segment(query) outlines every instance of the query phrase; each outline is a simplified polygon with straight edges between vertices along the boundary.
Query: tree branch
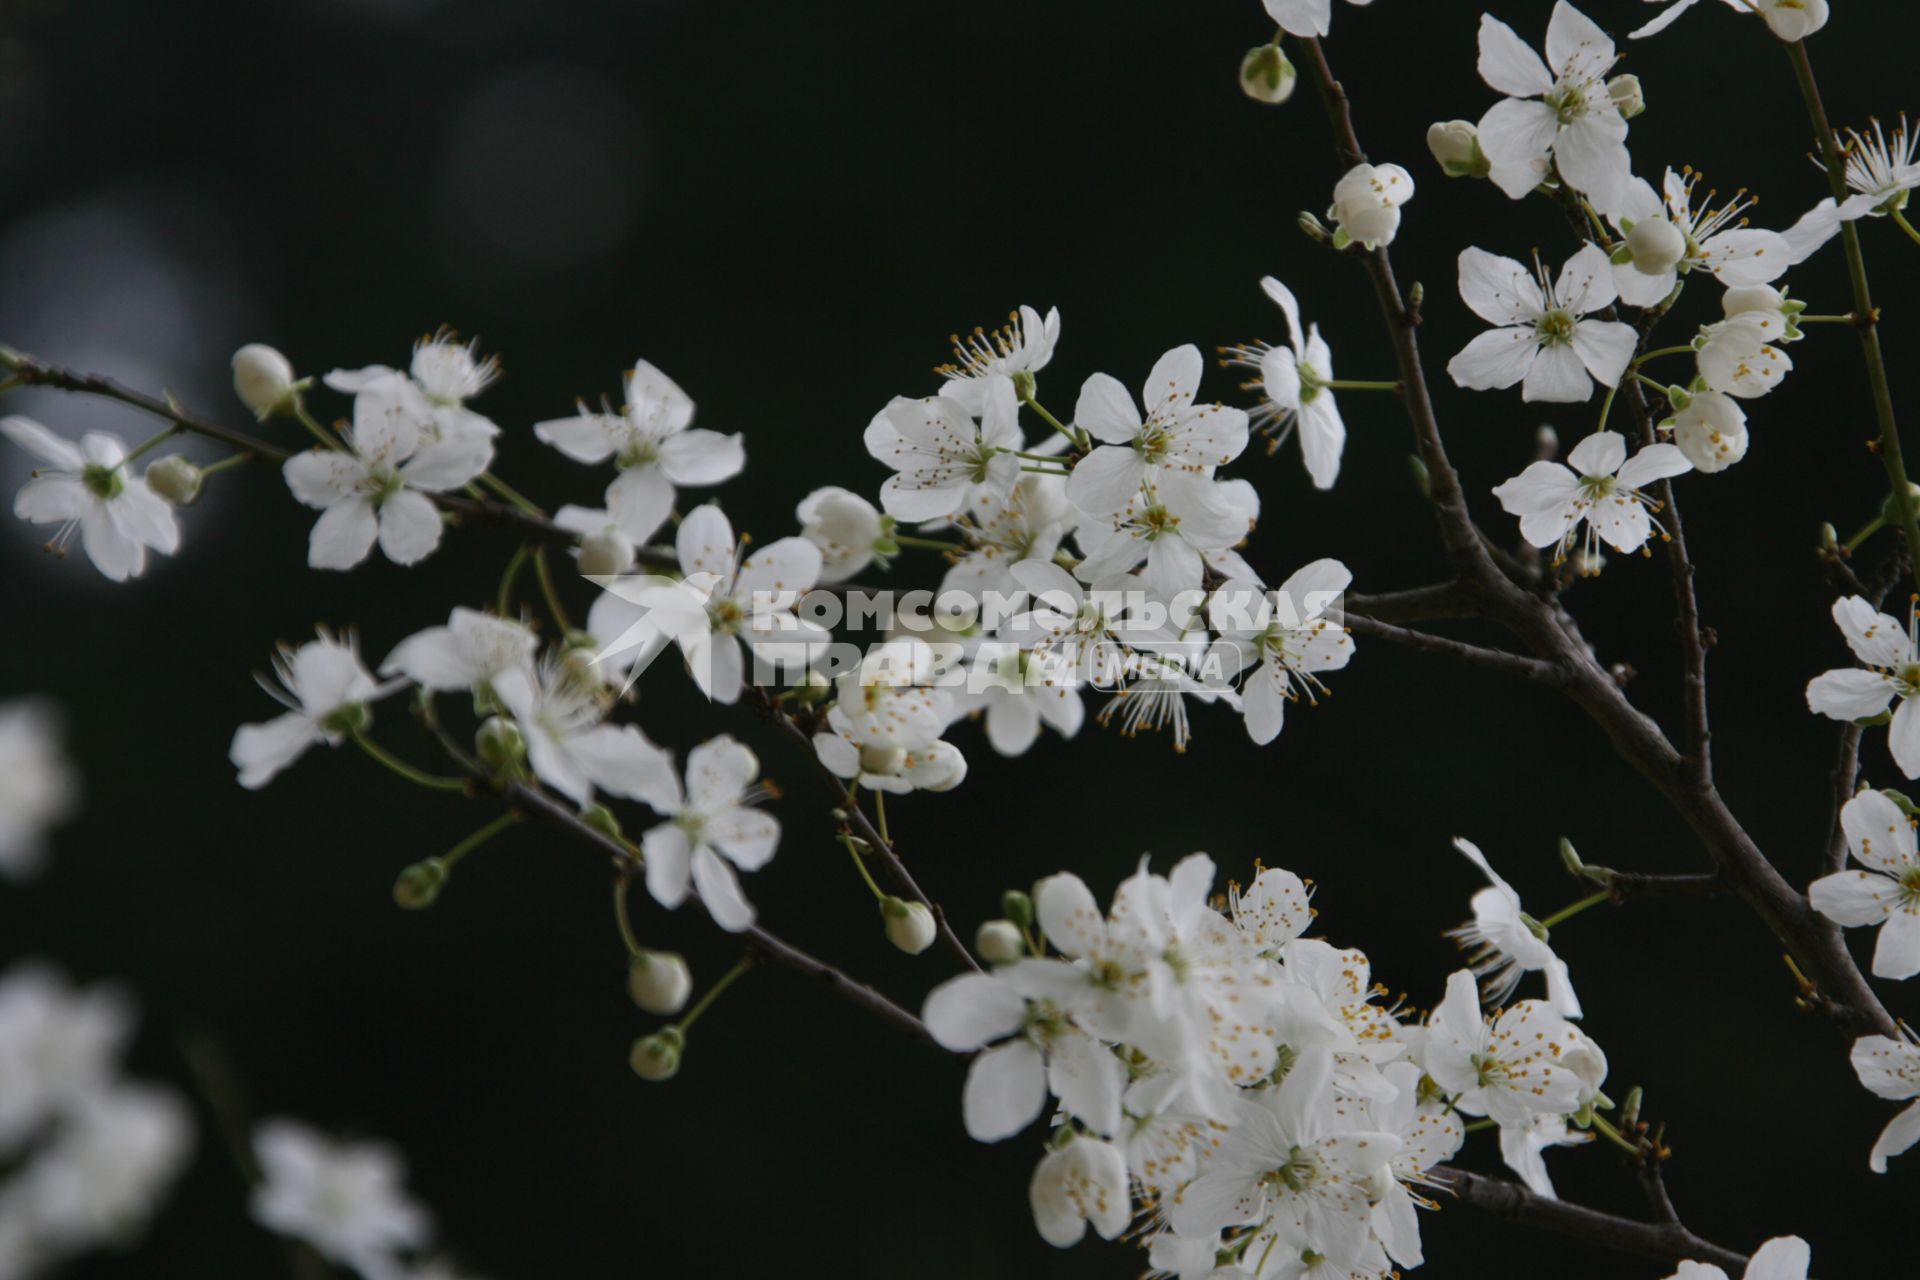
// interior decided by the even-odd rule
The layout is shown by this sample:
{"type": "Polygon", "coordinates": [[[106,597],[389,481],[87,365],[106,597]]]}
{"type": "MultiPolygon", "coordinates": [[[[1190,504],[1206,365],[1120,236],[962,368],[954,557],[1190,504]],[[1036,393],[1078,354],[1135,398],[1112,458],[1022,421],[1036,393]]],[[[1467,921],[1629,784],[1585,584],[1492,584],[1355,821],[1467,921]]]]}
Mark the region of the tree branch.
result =
{"type": "Polygon", "coordinates": [[[1565,673],[1554,664],[1525,656],[1479,646],[1426,632],[1382,622],[1368,616],[1353,614],[1350,609],[1344,616],[1348,629],[1360,635],[1384,640],[1420,651],[1448,657],[1468,665],[1501,672],[1552,687],[1565,683],[1565,673]]]}
{"type": "Polygon", "coordinates": [[[1701,1238],[1675,1221],[1647,1224],[1556,1199],[1541,1198],[1516,1181],[1477,1174],[1442,1164],[1428,1171],[1428,1176],[1461,1202],[1499,1219],[1515,1222],[1610,1250],[1670,1264],[1688,1260],[1709,1262],[1737,1273],[1748,1263],[1745,1256],[1701,1238]]]}
{"type": "MultiPolygon", "coordinates": [[[[1701,842],[1728,884],[1784,945],[1820,991],[1821,1002],[1845,1034],[1897,1034],[1897,1026],[1868,985],[1838,933],[1770,863],[1727,806],[1723,797],[1647,715],[1634,707],[1551,600],[1526,591],[1501,572],[1476,532],[1458,476],[1446,454],[1423,371],[1415,331],[1419,317],[1410,313],[1395,282],[1389,254],[1384,248],[1358,256],[1369,272],[1391,336],[1416,442],[1429,474],[1429,490],[1445,549],[1460,587],[1482,615],[1506,628],[1537,658],[1560,667],[1565,676],[1563,691],[1605,734],[1616,752],[1649,780],[1701,842]]],[[[1354,131],[1348,99],[1333,74],[1319,40],[1298,41],[1330,119],[1339,156],[1347,166],[1365,162],[1365,153],[1354,131]]]]}
{"type": "MultiPolygon", "coordinates": [[[[42,362],[33,356],[0,347],[0,367],[10,370],[21,386],[34,386],[106,398],[140,410],[167,421],[186,432],[219,442],[254,460],[283,463],[297,452],[243,431],[229,428],[189,413],[169,399],[159,399],[100,375],[78,372],[42,362]]],[[[533,539],[570,545],[578,540],[578,535],[555,524],[551,520],[501,502],[459,494],[445,493],[426,495],[442,510],[463,518],[503,526],[533,539]]],[[[669,552],[642,547],[636,552],[641,562],[677,568],[677,559],[669,552]]]]}

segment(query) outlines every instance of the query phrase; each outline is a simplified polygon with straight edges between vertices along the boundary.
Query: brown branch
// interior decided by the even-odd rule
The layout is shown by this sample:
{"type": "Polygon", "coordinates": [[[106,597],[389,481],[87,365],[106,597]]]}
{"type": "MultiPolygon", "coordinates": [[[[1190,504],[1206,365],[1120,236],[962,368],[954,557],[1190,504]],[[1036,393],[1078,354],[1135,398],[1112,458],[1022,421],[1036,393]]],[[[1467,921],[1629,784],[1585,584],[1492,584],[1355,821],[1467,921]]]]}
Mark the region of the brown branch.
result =
{"type": "Polygon", "coordinates": [[[1371,617],[1353,614],[1350,609],[1345,615],[1346,626],[1355,634],[1383,640],[1420,651],[1447,657],[1467,665],[1501,672],[1545,685],[1557,687],[1566,680],[1563,671],[1554,664],[1526,656],[1483,647],[1426,632],[1382,622],[1371,617]]]}
{"type": "MultiPolygon", "coordinates": [[[[911,1036],[939,1047],[924,1023],[880,993],[755,924],[741,934],[752,950],[790,969],[819,981],[834,993],[911,1036]]],[[[606,853],[619,871],[630,875],[641,865],[630,846],[584,821],[541,788],[522,783],[512,783],[503,788],[503,794],[512,803],[606,853]]]]}
{"type": "MultiPolygon", "coordinates": [[[[78,372],[42,362],[35,357],[0,347],[0,366],[11,371],[18,385],[42,387],[114,400],[170,422],[180,430],[225,444],[251,459],[280,463],[299,452],[189,413],[175,403],[133,389],[100,375],[78,372]]],[[[542,517],[505,503],[458,494],[427,494],[441,510],[465,519],[503,526],[532,539],[572,545],[579,536],[542,517]]],[[[643,547],[637,553],[641,562],[674,568],[678,562],[671,553],[643,547]]]]}
{"type": "Polygon", "coordinates": [[[1343,606],[1349,614],[1360,614],[1386,623],[1403,624],[1427,621],[1478,617],[1478,609],[1456,583],[1448,582],[1379,594],[1347,594],[1343,606]]]}
{"type": "MultiPolygon", "coordinates": [[[[1507,629],[1537,658],[1562,668],[1565,694],[1603,731],[1615,751],[1647,778],[1701,842],[1726,882],[1784,945],[1819,990],[1822,1004],[1845,1034],[1897,1034],[1897,1027],[1864,978],[1839,935],[1774,867],[1728,807],[1720,793],[1647,715],[1635,707],[1551,600],[1524,590],[1501,572],[1477,535],[1457,473],[1446,455],[1422,367],[1415,330],[1418,318],[1410,315],[1396,283],[1385,248],[1356,256],[1368,270],[1393,342],[1415,440],[1429,474],[1429,491],[1444,546],[1460,587],[1482,615],[1507,629]]],[[[1303,59],[1326,107],[1343,164],[1364,163],[1365,154],[1354,131],[1348,101],[1316,39],[1302,39],[1303,59]]]]}
{"type": "Polygon", "coordinates": [[[1441,1164],[1428,1171],[1427,1175],[1462,1203],[1502,1220],[1518,1223],[1609,1250],[1671,1264],[1688,1260],[1709,1262],[1736,1273],[1748,1263],[1745,1256],[1701,1238],[1675,1221],[1649,1223],[1612,1215],[1561,1200],[1540,1197],[1516,1181],[1477,1174],[1441,1164]]]}

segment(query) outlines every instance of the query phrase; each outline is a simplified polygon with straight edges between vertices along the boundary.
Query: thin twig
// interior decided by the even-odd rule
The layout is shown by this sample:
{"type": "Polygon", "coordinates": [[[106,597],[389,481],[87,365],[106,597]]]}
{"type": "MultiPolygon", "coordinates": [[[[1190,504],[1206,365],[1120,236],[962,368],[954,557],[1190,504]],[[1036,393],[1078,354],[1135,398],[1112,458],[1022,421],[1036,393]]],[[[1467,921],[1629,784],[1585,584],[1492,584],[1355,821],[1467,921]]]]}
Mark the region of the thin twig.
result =
{"type": "Polygon", "coordinates": [[[1549,686],[1558,686],[1565,682],[1565,673],[1553,664],[1526,656],[1483,647],[1426,632],[1382,622],[1370,617],[1357,615],[1349,611],[1345,616],[1347,627],[1356,634],[1382,640],[1453,659],[1467,665],[1497,671],[1549,686]]]}

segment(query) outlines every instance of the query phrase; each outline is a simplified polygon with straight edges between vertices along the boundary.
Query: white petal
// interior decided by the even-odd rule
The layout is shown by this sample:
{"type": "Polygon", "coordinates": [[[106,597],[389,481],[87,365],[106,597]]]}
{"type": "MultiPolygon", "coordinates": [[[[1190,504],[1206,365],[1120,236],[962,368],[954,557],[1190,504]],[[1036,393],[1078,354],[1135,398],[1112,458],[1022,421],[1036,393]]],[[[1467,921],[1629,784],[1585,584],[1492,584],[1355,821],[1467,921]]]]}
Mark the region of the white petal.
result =
{"type": "Polygon", "coordinates": [[[1040,1051],[1024,1039],[1010,1041],[978,1054],[971,1066],[963,1089],[963,1117],[967,1133],[977,1141],[996,1142],[1021,1132],[1039,1116],[1046,1097],[1046,1075],[1040,1051]]]}
{"type": "Polygon", "coordinates": [[[1515,98],[1537,97],[1553,87],[1553,76],[1539,55],[1507,24],[1483,13],[1479,31],[1478,71],[1491,88],[1515,98]]]}
{"type": "Polygon", "coordinates": [[[379,531],[379,523],[372,504],[363,498],[349,497],[337,501],[323,512],[311,531],[308,563],[315,569],[350,569],[363,561],[371,550],[379,531]]]}
{"type": "Polygon", "coordinates": [[[392,495],[380,506],[378,520],[380,545],[388,558],[398,564],[411,565],[429,556],[439,545],[443,529],[440,513],[431,500],[421,493],[408,489],[392,495]]]}
{"type": "Polygon", "coordinates": [[[988,974],[967,973],[943,983],[929,994],[923,1009],[923,1019],[938,1044],[958,1052],[970,1052],[1018,1032],[1025,1023],[1027,1000],[1005,983],[988,974]]]}

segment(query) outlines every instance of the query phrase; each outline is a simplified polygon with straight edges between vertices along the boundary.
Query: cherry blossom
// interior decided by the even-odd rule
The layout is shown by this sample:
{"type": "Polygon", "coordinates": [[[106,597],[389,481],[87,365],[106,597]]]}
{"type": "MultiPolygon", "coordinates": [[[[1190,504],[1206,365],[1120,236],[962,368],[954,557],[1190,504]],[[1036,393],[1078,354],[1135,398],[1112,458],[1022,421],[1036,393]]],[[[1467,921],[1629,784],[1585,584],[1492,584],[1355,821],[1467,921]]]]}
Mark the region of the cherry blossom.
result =
{"type": "Polygon", "coordinates": [[[1474,339],[1447,366],[1457,385],[1473,389],[1502,389],[1523,383],[1524,401],[1583,402],[1591,398],[1594,380],[1613,388],[1625,373],[1638,340],[1634,330],[1624,323],[1590,318],[1613,304],[1617,297],[1612,266],[1603,250],[1589,243],[1566,262],[1553,282],[1538,263],[1533,273],[1517,261],[1470,247],[1459,257],[1459,291],[1474,314],[1499,327],[1474,339]]]}

